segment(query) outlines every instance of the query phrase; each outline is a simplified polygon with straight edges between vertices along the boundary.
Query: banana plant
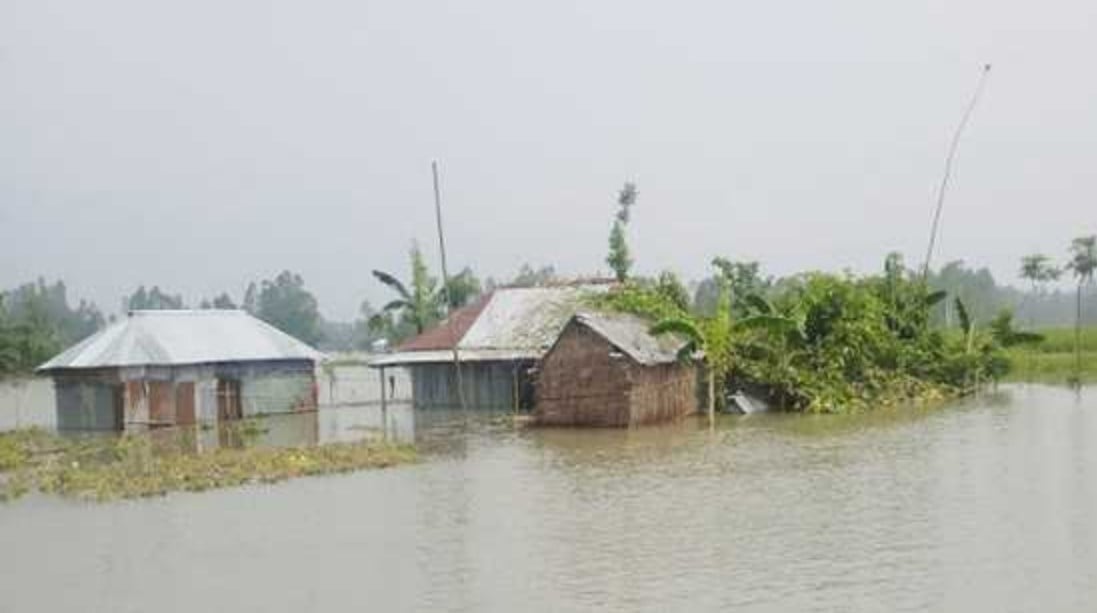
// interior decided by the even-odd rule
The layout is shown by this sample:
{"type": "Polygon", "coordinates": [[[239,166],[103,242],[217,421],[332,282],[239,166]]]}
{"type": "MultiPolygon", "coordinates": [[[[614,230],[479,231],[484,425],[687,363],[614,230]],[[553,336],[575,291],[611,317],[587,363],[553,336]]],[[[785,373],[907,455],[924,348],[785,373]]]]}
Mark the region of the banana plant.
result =
{"type": "Polygon", "coordinates": [[[412,275],[409,288],[392,274],[378,270],[371,271],[374,277],[397,294],[397,298],[384,305],[381,312],[371,318],[371,326],[379,326],[382,322],[382,314],[390,312],[399,314],[414,327],[417,334],[421,333],[429,326],[441,318],[444,301],[442,294],[437,287],[437,280],[430,276],[418,246],[413,244],[410,254],[412,275]]]}
{"type": "Polygon", "coordinates": [[[720,281],[720,292],[716,310],[713,316],[705,317],[682,315],[662,319],[649,329],[654,336],[670,333],[677,334],[687,341],[679,351],[679,360],[690,361],[699,358],[703,360],[707,368],[708,410],[710,424],[714,424],[715,420],[717,389],[721,389],[733,367],[733,322],[731,314],[731,301],[730,290],[725,282],[720,281]]]}
{"type": "MultiPolygon", "coordinates": [[[[729,284],[721,278],[717,306],[712,317],[680,315],[660,320],[650,330],[653,335],[676,333],[687,341],[679,351],[679,359],[685,361],[701,358],[707,367],[708,411],[710,422],[714,421],[718,395],[718,390],[722,390],[735,365],[736,347],[747,331],[763,331],[785,338],[804,339],[803,322],[791,317],[778,314],[772,305],[759,296],[752,294],[743,297],[743,302],[749,306],[751,314],[736,321],[732,314],[732,298],[729,284]]],[[[780,355],[788,369],[803,354],[788,346],[787,342],[782,344],[782,348],[789,351],[774,351],[774,355],[780,355]]]]}

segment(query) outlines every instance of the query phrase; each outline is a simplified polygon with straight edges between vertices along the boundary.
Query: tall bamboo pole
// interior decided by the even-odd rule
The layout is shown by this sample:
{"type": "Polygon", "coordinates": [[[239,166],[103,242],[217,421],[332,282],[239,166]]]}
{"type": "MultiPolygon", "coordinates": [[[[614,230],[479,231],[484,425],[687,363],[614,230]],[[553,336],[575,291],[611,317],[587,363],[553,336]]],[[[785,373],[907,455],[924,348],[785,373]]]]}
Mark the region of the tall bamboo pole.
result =
{"type": "Polygon", "coordinates": [[[946,159],[943,177],[938,190],[936,203],[929,240],[922,272],[923,281],[927,280],[937,236],[945,197],[951,176],[956,153],[963,133],[972,115],[981,96],[987,78],[991,69],[991,64],[986,64],[983,68],[974,94],[965,110],[960,123],[954,133],[951,141],[946,159]]]}
{"type": "Polygon", "coordinates": [[[466,409],[465,398],[460,364],[456,323],[451,316],[452,312],[444,235],[443,230],[439,176],[437,161],[432,161],[431,167],[432,171],[437,230],[439,242],[443,285],[443,295],[452,344],[453,352],[453,361],[455,370],[459,401],[461,409],[466,409]]]}

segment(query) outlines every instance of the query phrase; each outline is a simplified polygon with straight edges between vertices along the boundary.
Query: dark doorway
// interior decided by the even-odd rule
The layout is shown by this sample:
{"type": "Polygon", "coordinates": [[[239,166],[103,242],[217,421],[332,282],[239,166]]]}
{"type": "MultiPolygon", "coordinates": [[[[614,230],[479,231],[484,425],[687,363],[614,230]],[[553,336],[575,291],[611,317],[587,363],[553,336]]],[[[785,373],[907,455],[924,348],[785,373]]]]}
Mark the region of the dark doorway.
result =
{"type": "Polygon", "coordinates": [[[114,430],[121,431],[124,429],[125,417],[125,386],[122,384],[111,385],[111,390],[112,408],[114,420],[114,430]]]}

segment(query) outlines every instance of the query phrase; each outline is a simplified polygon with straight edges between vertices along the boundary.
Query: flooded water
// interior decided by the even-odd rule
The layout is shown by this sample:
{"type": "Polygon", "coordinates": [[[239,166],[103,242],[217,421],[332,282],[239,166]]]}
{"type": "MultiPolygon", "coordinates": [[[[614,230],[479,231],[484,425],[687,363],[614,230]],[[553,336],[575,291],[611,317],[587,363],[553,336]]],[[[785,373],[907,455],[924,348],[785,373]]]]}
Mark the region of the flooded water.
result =
{"type": "MultiPolygon", "coordinates": [[[[633,430],[522,429],[492,415],[410,411],[405,404],[388,408],[391,435],[420,441],[426,458],[418,465],[238,489],[105,504],[76,503],[37,495],[0,507],[0,611],[896,611],[1093,611],[1097,594],[1097,389],[1069,390],[1037,386],[1012,386],[976,399],[933,410],[885,411],[857,417],[724,416],[713,433],[702,420],[633,430]]],[[[320,413],[318,429],[333,438],[381,421],[379,406],[358,406],[320,413]]]]}

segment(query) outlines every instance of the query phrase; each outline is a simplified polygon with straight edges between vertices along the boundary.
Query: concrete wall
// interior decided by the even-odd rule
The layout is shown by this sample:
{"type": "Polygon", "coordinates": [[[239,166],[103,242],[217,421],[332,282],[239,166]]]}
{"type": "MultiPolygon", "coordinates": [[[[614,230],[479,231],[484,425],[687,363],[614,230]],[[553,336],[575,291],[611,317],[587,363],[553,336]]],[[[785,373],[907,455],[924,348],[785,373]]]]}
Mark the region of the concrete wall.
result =
{"type": "MultiPolygon", "coordinates": [[[[319,403],[323,406],[342,405],[372,404],[381,402],[382,381],[380,369],[371,368],[362,363],[331,365],[318,370],[319,403]]],[[[387,401],[407,401],[412,399],[412,385],[410,375],[407,368],[393,366],[384,368],[384,389],[387,401]],[[393,378],[394,394],[390,392],[389,376],[393,378]]]]}
{"type": "Polygon", "coordinates": [[[311,370],[306,372],[293,371],[254,372],[240,378],[244,416],[250,416],[290,412],[316,408],[314,394],[315,379],[311,370]]]}
{"type": "Polygon", "coordinates": [[[651,366],[642,366],[618,350],[605,339],[585,326],[572,322],[564,331],[553,348],[542,360],[536,383],[537,395],[535,413],[538,423],[549,425],[588,426],[626,426],[670,420],[696,411],[696,374],[692,367],[675,363],[651,366]]]}

